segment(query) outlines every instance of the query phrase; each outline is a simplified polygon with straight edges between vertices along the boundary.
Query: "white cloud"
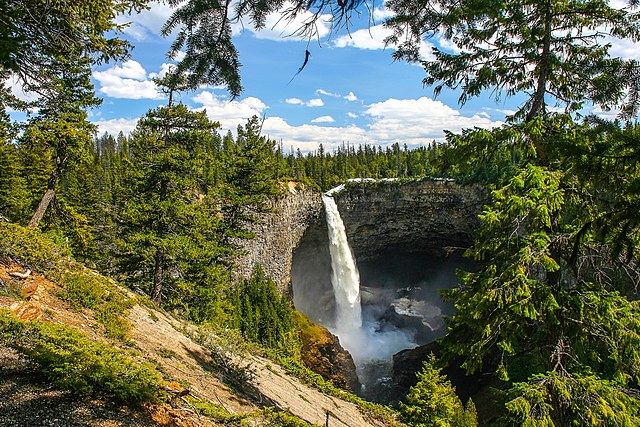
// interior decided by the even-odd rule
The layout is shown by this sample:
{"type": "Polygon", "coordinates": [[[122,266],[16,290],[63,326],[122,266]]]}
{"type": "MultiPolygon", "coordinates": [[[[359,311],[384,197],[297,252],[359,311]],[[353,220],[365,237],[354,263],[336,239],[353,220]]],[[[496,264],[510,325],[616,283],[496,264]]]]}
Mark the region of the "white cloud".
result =
{"type": "Polygon", "coordinates": [[[312,99],[306,102],[298,98],[289,98],[285,99],[286,103],[294,105],[301,105],[309,107],[320,107],[324,106],[324,102],[321,98],[312,99]]]}
{"type": "Polygon", "coordinates": [[[317,89],[316,92],[316,94],[321,95],[333,97],[341,97],[341,95],[336,93],[334,93],[321,89],[317,89]]]}
{"type": "Polygon", "coordinates": [[[125,134],[128,135],[134,130],[138,122],[138,118],[115,118],[117,119],[101,120],[95,121],[92,123],[98,126],[98,130],[97,134],[101,135],[107,132],[115,136],[121,131],[125,134]]]}
{"type": "Polygon", "coordinates": [[[347,112],[347,116],[350,118],[357,118],[358,116],[358,115],[352,112],[347,112]]]}
{"type": "MultiPolygon", "coordinates": [[[[368,50],[380,50],[386,48],[384,40],[393,34],[392,30],[380,24],[371,27],[367,29],[361,29],[346,35],[338,37],[333,41],[333,46],[338,48],[351,47],[368,50]]],[[[421,57],[426,60],[433,60],[432,48],[432,44],[422,40],[419,50],[421,57]]],[[[394,48],[391,44],[389,47],[394,48]]]]}
{"type": "MultiPolygon", "coordinates": [[[[327,150],[332,150],[343,144],[372,144],[385,146],[397,142],[411,146],[427,144],[433,140],[444,141],[444,128],[457,133],[464,128],[482,127],[487,128],[501,125],[501,122],[492,121],[485,112],[468,116],[440,102],[424,97],[418,99],[389,99],[368,106],[364,113],[370,124],[363,126],[328,126],[335,121],[331,116],[319,116],[308,124],[296,126],[290,124],[282,117],[267,117],[263,124],[263,134],[277,141],[281,141],[285,149],[290,146],[303,151],[315,150],[321,142],[327,150]]],[[[249,118],[255,115],[262,116],[268,108],[260,99],[250,97],[240,100],[228,101],[217,96],[213,93],[205,91],[192,98],[194,102],[202,106],[197,109],[206,108],[208,117],[221,123],[223,133],[228,130],[235,131],[238,125],[244,125],[249,118]]],[[[115,135],[122,129],[126,134],[135,128],[136,119],[113,119],[96,121],[101,133],[106,130],[115,135]]],[[[348,117],[355,118],[356,114],[349,112],[348,117]]]]}
{"type": "Polygon", "coordinates": [[[4,86],[9,88],[12,94],[19,99],[23,101],[30,102],[38,100],[41,96],[34,92],[29,92],[25,91],[24,87],[21,80],[14,75],[13,75],[3,82],[1,82],[4,86]]]}
{"type": "Polygon", "coordinates": [[[618,118],[620,113],[620,109],[605,110],[600,107],[592,107],[591,112],[589,108],[586,109],[585,113],[589,114],[593,114],[603,119],[612,121],[618,118]]]}
{"type": "Polygon", "coordinates": [[[311,120],[311,123],[331,123],[335,122],[335,119],[332,117],[327,115],[325,116],[321,116],[311,120]]]}
{"type": "Polygon", "coordinates": [[[239,125],[244,125],[253,115],[261,116],[268,107],[259,99],[254,97],[248,97],[241,100],[235,100],[231,101],[223,99],[208,91],[204,91],[193,97],[193,101],[202,105],[202,108],[206,109],[207,115],[211,120],[219,121],[223,129],[234,130],[239,125]]]}
{"type": "Polygon", "coordinates": [[[132,60],[128,60],[121,66],[116,65],[104,71],[94,71],[93,76],[100,84],[99,92],[114,98],[137,99],[163,99],[164,97],[157,89],[153,81],[147,79],[147,74],[143,67],[137,62],[132,60]]]}
{"type": "Polygon", "coordinates": [[[364,112],[373,119],[367,131],[379,141],[388,142],[398,141],[410,144],[423,144],[434,139],[443,140],[444,134],[443,130],[446,129],[454,132],[458,132],[465,128],[479,127],[488,128],[501,125],[503,123],[491,121],[486,114],[477,114],[469,117],[461,115],[459,110],[455,110],[439,101],[435,101],[429,98],[423,97],[417,99],[390,99],[370,105],[364,112]]]}
{"type": "Polygon", "coordinates": [[[374,21],[382,21],[387,19],[388,18],[395,16],[395,13],[387,9],[385,5],[382,6],[384,7],[379,8],[375,8],[373,11],[373,17],[374,21]]]}
{"type": "MultiPolygon", "coordinates": [[[[499,126],[502,122],[492,121],[485,112],[467,116],[441,102],[422,97],[418,99],[390,99],[368,106],[364,113],[370,122],[365,128],[353,125],[344,127],[332,126],[318,126],[313,123],[329,123],[329,115],[314,119],[312,123],[293,127],[281,117],[270,117],[265,120],[262,131],[271,138],[282,142],[285,148],[289,146],[304,151],[315,150],[321,142],[327,150],[331,150],[344,143],[387,145],[398,142],[412,146],[426,144],[434,140],[444,141],[444,129],[458,132],[465,128],[481,127],[488,128],[499,126]]],[[[355,118],[356,114],[349,112],[348,117],[355,118]]]]}
{"type": "Polygon", "coordinates": [[[332,150],[343,143],[360,144],[369,143],[373,142],[367,136],[365,130],[355,126],[341,127],[321,126],[306,124],[299,126],[292,126],[283,119],[279,117],[268,117],[263,124],[263,133],[267,136],[277,141],[282,140],[285,151],[289,146],[304,151],[316,150],[320,143],[328,150],[332,150]]]}
{"type": "Polygon", "coordinates": [[[142,66],[141,64],[136,61],[132,60],[128,60],[121,66],[116,65],[109,70],[105,71],[116,77],[138,80],[145,80],[147,76],[146,70],[142,66]]]}
{"type": "Polygon", "coordinates": [[[358,99],[357,97],[351,90],[348,95],[344,96],[344,99],[351,102],[359,100],[358,99]]]}
{"type": "Polygon", "coordinates": [[[336,38],[333,43],[334,46],[339,48],[348,47],[353,47],[361,49],[373,50],[384,49],[385,47],[384,39],[393,34],[393,31],[380,25],[376,25],[366,29],[361,29],[336,38]]]}
{"type": "Polygon", "coordinates": [[[160,71],[156,73],[149,73],[149,77],[151,78],[155,78],[157,77],[162,78],[166,76],[166,74],[176,67],[176,65],[175,64],[163,63],[160,68],[160,71]]]}
{"type": "Polygon", "coordinates": [[[602,41],[607,42],[611,44],[611,48],[609,50],[610,55],[613,57],[618,57],[626,59],[631,59],[640,60],[640,44],[636,43],[631,40],[627,39],[620,39],[609,37],[602,41]]]}
{"type": "Polygon", "coordinates": [[[129,35],[136,40],[140,41],[148,39],[150,34],[160,35],[160,30],[172,13],[173,9],[162,2],[153,1],[149,3],[150,10],[143,10],[140,14],[122,15],[117,18],[116,22],[120,24],[126,23],[130,23],[129,27],[124,30],[125,34],[129,35]]]}

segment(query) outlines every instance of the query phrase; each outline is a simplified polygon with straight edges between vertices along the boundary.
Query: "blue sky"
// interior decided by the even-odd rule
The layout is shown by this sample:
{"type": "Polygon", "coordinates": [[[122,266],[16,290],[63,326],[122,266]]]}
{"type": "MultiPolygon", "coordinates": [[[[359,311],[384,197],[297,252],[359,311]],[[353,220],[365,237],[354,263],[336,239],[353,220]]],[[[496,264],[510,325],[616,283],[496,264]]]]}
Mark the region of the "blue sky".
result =
{"type": "MultiPolygon", "coordinates": [[[[319,26],[320,42],[312,41],[309,47],[312,56],[306,68],[291,81],[303,61],[308,42],[288,35],[298,27],[295,22],[286,27],[275,15],[269,18],[265,29],[257,33],[246,24],[234,28],[234,41],[239,51],[244,92],[239,98],[232,101],[224,88],[202,88],[194,92],[182,93],[178,99],[193,109],[205,108],[210,118],[221,123],[221,133],[234,129],[254,114],[265,118],[263,132],[289,149],[315,150],[321,142],[329,151],[342,143],[387,145],[397,141],[412,146],[426,144],[434,140],[442,141],[445,129],[456,131],[474,126],[487,127],[499,125],[520,100],[512,99],[497,103],[486,96],[471,100],[461,108],[457,103],[458,93],[446,89],[434,101],[432,88],[422,86],[424,71],[416,65],[392,61],[392,48],[384,48],[383,40],[388,31],[379,25],[388,13],[381,3],[374,13],[374,21],[370,26],[366,15],[355,21],[350,33],[329,34],[329,24],[319,26]]],[[[92,112],[90,120],[99,126],[99,132],[129,132],[134,129],[137,119],[151,108],[166,104],[166,100],[150,79],[165,72],[171,62],[165,55],[171,40],[162,38],[159,30],[171,11],[165,4],[151,3],[151,10],[132,16],[122,17],[121,22],[131,22],[124,35],[135,47],[128,61],[108,64],[94,69],[93,78],[97,94],[104,99],[102,106],[92,112]]],[[[632,42],[616,42],[612,52],[621,56],[640,58],[637,47],[632,42]]],[[[425,57],[430,56],[430,43],[439,43],[438,39],[424,42],[422,51],[425,57]]]]}

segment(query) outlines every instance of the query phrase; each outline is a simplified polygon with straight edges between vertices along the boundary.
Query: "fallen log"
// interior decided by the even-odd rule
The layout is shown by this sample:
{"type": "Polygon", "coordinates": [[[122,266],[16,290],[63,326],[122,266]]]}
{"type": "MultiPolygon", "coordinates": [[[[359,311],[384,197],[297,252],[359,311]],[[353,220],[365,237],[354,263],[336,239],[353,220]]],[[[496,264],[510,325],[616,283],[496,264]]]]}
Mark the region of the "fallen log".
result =
{"type": "Polygon", "coordinates": [[[23,279],[25,279],[31,275],[32,272],[29,268],[27,271],[23,273],[21,272],[9,272],[8,275],[10,276],[17,277],[23,279]]]}

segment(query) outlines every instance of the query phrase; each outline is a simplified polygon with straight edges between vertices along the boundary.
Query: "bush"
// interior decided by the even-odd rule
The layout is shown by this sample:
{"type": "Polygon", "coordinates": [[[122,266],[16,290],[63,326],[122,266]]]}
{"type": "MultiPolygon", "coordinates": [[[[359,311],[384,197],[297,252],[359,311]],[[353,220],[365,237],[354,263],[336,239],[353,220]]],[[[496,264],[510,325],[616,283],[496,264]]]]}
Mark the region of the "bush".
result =
{"type": "Polygon", "coordinates": [[[59,296],[70,303],[75,309],[84,308],[94,309],[98,306],[103,303],[107,295],[107,291],[105,286],[99,278],[93,275],[82,272],[72,272],[65,275],[61,283],[64,289],[59,296]]]}
{"type": "Polygon", "coordinates": [[[119,289],[103,277],[93,273],[89,270],[84,269],[77,271],[66,273],[61,283],[64,289],[59,293],[59,297],[67,301],[76,309],[87,308],[95,310],[95,319],[104,326],[106,335],[111,338],[125,341],[128,337],[131,326],[127,319],[122,316],[132,307],[133,301],[127,299],[119,289]]]}
{"type": "Polygon", "coordinates": [[[17,319],[6,309],[0,312],[0,345],[14,348],[39,366],[44,375],[58,387],[83,395],[102,392],[126,403],[138,404],[157,401],[161,393],[161,378],[155,369],[149,364],[136,361],[126,353],[100,341],[96,342],[90,340],[84,334],[65,325],[57,325],[39,321],[25,322],[17,319]]]}
{"type": "Polygon", "coordinates": [[[68,249],[62,247],[57,245],[49,238],[42,234],[39,230],[0,221],[0,259],[10,260],[40,272],[51,277],[57,278],[59,272],[71,263],[71,254],[68,249]]]}

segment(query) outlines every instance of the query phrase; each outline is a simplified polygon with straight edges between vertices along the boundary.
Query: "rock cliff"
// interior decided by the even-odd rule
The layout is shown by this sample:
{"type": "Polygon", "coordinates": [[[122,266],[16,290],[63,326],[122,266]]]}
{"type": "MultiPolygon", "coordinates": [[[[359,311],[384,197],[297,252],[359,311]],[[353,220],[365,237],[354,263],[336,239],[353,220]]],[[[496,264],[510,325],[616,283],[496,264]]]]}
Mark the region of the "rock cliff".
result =
{"type": "Polygon", "coordinates": [[[468,247],[472,241],[474,229],[479,225],[477,217],[486,198],[479,186],[463,186],[451,181],[426,179],[419,181],[404,181],[350,183],[345,189],[334,196],[347,229],[348,238],[358,260],[374,257],[384,251],[397,250],[407,253],[416,252],[434,255],[442,255],[449,250],[468,247]]]}
{"type": "Polygon", "coordinates": [[[242,241],[242,248],[245,253],[236,260],[238,267],[236,271],[239,277],[249,277],[255,265],[260,264],[267,276],[271,278],[282,293],[290,294],[291,284],[291,274],[293,254],[299,244],[306,229],[312,224],[317,222],[322,210],[321,192],[309,188],[300,183],[294,182],[288,182],[283,195],[269,203],[268,212],[259,215],[259,221],[251,226],[250,230],[255,233],[255,239],[242,241]]]}
{"type": "MultiPolygon", "coordinates": [[[[478,225],[477,215],[487,197],[479,186],[463,186],[450,181],[425,179],[420,181],[405,181],[349,183],[343,191],[334,195],[347,230],[348,237],[358,261],[373,258],[384,252],[396,250],[407,253],[421,253],[439,256],[452,249],[468,247],[472,241],[474,230],[478,225]]],[[[288,182],[284,195],[270,203],[270,212],[260,215],[260,221],[251,227],[257,238],[242,243],[245,254],[238,259],[238,275],[248,278],[255,264],[260,264],[268,276],[272,278],[282,292],[290,293],[292,283],[291,274],[294,254],[301,245],[311,249],[314,258],[327,256],[328,252],[323,246],[328,242],[324,214],[320,192],[295,182],[288,182]]]]}

